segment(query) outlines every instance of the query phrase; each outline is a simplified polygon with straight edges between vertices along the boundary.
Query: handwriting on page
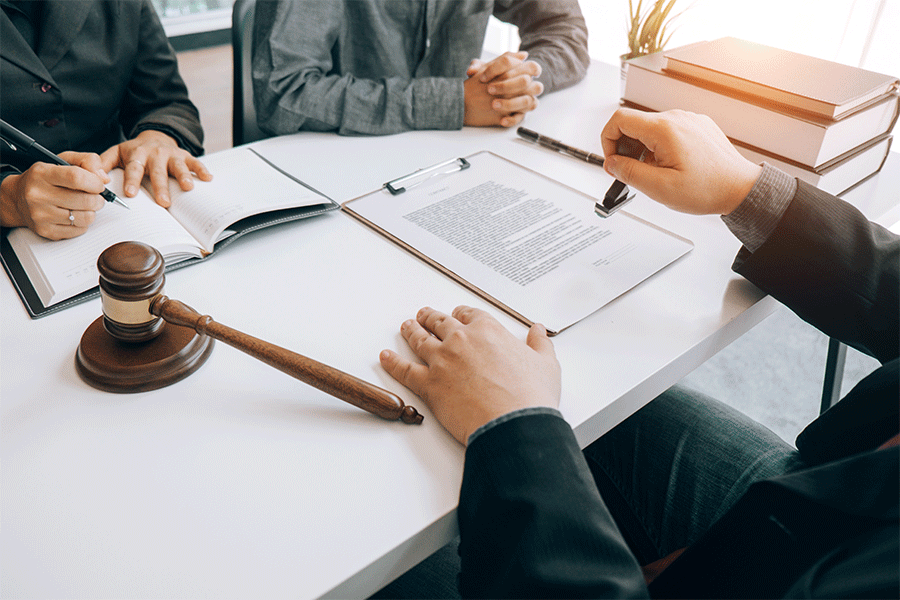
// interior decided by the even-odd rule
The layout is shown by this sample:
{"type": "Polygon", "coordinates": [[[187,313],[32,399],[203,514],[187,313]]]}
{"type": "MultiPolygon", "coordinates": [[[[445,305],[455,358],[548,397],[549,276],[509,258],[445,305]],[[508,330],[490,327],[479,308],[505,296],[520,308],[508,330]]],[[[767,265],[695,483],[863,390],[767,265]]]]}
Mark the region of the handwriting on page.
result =
{"type": "Polygon", "coordinates": [[[404,215],[405,219],[427,231],[519,285],[525,286],[557,268],[563,262],[611,233],[596,225],[589,226],[542,198],[526,198],[526,192],[488,181],[453,196],[404,215]]]}

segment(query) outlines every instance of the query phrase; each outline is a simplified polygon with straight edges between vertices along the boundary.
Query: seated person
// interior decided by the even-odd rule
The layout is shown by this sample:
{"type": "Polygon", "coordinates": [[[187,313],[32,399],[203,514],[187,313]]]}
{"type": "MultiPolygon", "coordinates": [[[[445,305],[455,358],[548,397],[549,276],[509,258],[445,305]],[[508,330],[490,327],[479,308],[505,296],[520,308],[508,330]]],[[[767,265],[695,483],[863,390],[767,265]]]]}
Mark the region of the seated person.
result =
{"type": "Polygon", "coordinates": [[[767,165],[758,166],[743,159],[709,118],[679,111],[651,115],[621,108],[601,133],[607,172],[671,208],[688,213],[719,214],[743,244],[732,268],[826,333],[880,360],[881,365],[799,435],[795,448],[769,430],[730,407],[680,387],[671,388],[583,451],[558,411],[561,370],[543,326],[534,324],[523,343],[482,310],[458,306],[450,315],[425,307],[399,331],[422,362],[412,362],[387,349],[380,354],[383,368],[425,401],[435,416],[467,449],[458,511],[461,561],[460,588],[463,597],[741,597],[897,598],[900,591],[898,508],[898,421],[900,332],[900,237],[871,222],[850,205],[767,165]],[[646,164],[615,154],[616,140],[624,135],[641,140],[652,153],[646,164]],[[673,559],[648,585],[640,565],[673,559]]]}
{"type": "Polygon", "coordinates": [[[253,60],[254,100],[260,129],[275,136],[305,130],[377,135],[424,129],[460,129],[463,125],[512,127],[537,106],[537,96],[581,81],[588,67],[587,31],[577,0],[403,0],[262,1],[256,5],[253,60]],[[507,53],[485,64],[479,60],[490,15],[518,26],[521,39],[520,52],[507,53]]]}
{"type": "Polygon", "coordinates": [[[205,181],[212,177],[197,157],[202,153],[203,134],[198,113],[177,70],[177,60],[150,0],[122,2],[108,0],[56,2],[3,0],[0,20],[2,39],[0,70],[0,117],[70,163],[68,167],[37,162],[34,157],[2,145],[0,193],[0,226],[5,227],[28,227],[41,236],[56,240],[83,234],[106,202],[98,195],[109,180],[107,172],[116,167],[125,169],[124,196],[133,198],[144,176],[149,178],[156,203],[169,207],[168,176],[175,177],[183,190],[193,188],[192,172],[205,181]]]}

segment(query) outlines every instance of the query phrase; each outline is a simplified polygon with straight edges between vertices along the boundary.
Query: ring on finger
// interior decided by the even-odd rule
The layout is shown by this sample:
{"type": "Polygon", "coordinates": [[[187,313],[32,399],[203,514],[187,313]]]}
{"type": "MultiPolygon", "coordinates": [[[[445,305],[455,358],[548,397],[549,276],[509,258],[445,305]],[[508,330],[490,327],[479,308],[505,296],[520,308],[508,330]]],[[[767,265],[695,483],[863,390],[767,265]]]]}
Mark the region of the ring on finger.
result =
{"type": "Polygon", "coordinates": [[[75,217],[73,212],[70,208],[69,210],[69,214],[68,218],[69,222],[69,225],[74,227],[75,225],[75,217]]]}
{"type": "Polygon", "coordinates": [[[135,160],[134,159],[127,162],[128,165],[135,163],[137,164],[143,169],[145,165],[141,161],[135,160]]]}

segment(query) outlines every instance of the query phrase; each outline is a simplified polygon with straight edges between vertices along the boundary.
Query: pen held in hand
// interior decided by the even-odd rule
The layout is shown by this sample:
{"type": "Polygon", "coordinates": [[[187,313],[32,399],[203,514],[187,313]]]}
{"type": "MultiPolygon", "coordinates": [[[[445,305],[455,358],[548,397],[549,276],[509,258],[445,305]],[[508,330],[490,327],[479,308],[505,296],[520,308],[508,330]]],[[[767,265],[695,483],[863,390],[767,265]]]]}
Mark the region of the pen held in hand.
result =
{"type": "MultiPolygon", "coordinates": [[[[68,162],[39,144],[32,138],[6,122],[0,119],[0,136],[15,149],[28,153],[40,161],[63,166],[70,166],[68,162]]],[[[105,189],[99,194],[105,201],[115,203],[128,209],[128,205],[109,189],[105,189]]]]}

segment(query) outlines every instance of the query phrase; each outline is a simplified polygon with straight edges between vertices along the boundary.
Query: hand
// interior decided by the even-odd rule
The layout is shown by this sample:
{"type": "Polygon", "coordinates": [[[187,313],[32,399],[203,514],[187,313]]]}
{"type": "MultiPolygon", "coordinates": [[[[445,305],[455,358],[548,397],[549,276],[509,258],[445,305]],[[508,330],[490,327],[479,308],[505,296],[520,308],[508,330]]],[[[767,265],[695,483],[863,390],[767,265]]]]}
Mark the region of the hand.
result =
{"type": "Polygon", "coordinates": [[[412,363],[390,350],[381,351],[380,362],[390,375],[417,395],[428,405],[440,423],[461,443],[466,444],[470,435],[481,426],[496,418],[519,408],[542,406],[557,407],[560,399],[560,369],[553,346],[543,326],[535,324],[529,331],[525,343],[516,338],[495,319],[483,311],[461,305],[448,315],[427,307],[420,310],[414,320],[404,321],[400,330],[412,350],[425,364],[412,363]]]}
{"type": "Polygon", "coordinates": [[[651,198],[677,211],[694,214],[729,214],[742,202],[754,185],[762,168],[741,156],[714,122],[707,116],[676,110],[659,113],[649,113],[623,108],[616,111],[603,130],[601,136],[605,160],[604,168],[610,175],[643,192],[651,198]],[[617,141],[623,135],[640,140],[650,152],[643,162],[615,154],[617,141]]]}
{"type": "Polygon", "coordinates": [[[107,171],[117,167],[124,168],[124,192],[127,197],[134,197],[145,174],[149,176],[153,196],[156,203],[167,209],[171,204],[171,199],[169,194],[168,179],[170,175],[178,181],[181,189],[186,191],[194,188],[192,170],[202,181],[210,181],[213,177],[203,163],[198,159],[179,147],[174,139],[162,132],[153,130],[145,130],[134,138],[110,148],[101,155],[103,166],[107,171]]]}
{"type": "Polygon", "coordinates": [[[6,177],[0,187],[0,213],[3,227],[27,227],[38,235],[53,240],[67,239],[83,234],[94,220],[96,212],[106,205],[100,194],[110,179],[101,166],[101,157],[95,154],[72,152],[64,152],[59,155],[71,165],[66,166],[37,162],[23,173],[6,177]]]}
{"type": "Polygon", "coordinates": [[[541,74],[541,67],[534,61],[527,61],[527,52],[508,52],[486,63],[476,59],[472,61],[467,71],[468,78],[464,84],[466,109],[464,121],[466,125],[482,126],[499,125],[506,127],[511,127],[521,122],[527,112],[534,110],[538,105],[537,97],[543,92],[543,84],[532,80],[541,74]]]}

